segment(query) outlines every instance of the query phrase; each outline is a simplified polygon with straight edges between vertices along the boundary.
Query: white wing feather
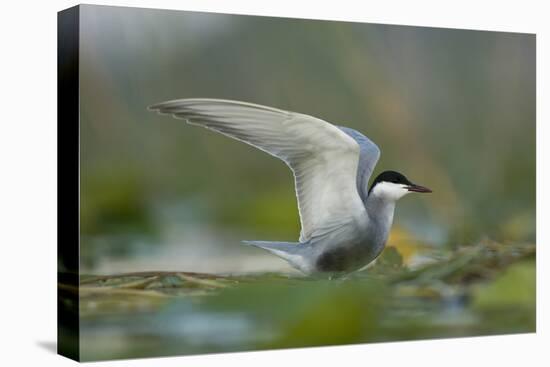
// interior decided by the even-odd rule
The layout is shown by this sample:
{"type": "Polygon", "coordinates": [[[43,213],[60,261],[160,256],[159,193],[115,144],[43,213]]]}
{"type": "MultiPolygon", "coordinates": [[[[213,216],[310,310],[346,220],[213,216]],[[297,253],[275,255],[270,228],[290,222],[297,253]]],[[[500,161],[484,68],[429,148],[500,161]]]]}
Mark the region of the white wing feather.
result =
{"type": "Polygon", "coordinates": [[[251,145],[283,160],[293,170],[301,224],[300,242],[305,242],[315,235],[327,232],[364,214],[365,209],[357,190],[357,174],[359,158],[359,146],[355,140],[334,125],[314,117],[249,103],[214,99],[182,99],[155,104],[148,109],[186,120],[190,124],[202,126],[251,145]]]}

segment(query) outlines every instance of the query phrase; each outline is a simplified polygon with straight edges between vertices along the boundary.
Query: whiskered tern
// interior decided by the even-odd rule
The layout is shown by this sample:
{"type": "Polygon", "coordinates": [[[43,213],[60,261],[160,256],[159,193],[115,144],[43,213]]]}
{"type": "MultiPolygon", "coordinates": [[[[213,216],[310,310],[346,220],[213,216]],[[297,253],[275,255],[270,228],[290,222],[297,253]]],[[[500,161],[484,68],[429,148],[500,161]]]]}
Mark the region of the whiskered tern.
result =
{"type": "Polygon", "coordinates": [[[256,147],[284,161],[293,172],[301,226],[299,242],[242,241],[246,244],[264,249],[286,260],[290,265],[306,274],[351,272],[362,268],[374,260],[382,251],[386,243],[393,220],[396,201],[410,192],[429,193],[430,189],[413,183],[400,173],[393,171],[385,171],[378,175],[369,187],[368,182],[380,155],[380,150],[370,139],[353,129],[335,125],[313,116],[250,103],[229,100],[196,98],[167,101],[150,106],[150,110],[182,119],[193,125],[201,126],[256,147]]]}

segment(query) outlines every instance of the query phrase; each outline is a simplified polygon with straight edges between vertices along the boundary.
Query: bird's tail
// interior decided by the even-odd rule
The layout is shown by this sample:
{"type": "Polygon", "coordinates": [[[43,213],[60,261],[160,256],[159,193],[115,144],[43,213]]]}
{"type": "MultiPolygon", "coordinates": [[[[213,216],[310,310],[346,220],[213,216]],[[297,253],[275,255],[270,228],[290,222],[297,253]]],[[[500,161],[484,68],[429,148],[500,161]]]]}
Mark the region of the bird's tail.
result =
{"type": "Polygon", "coordinates": [[[304,262],[304,254],[307,247],[303,244],[292,242],[281,242],[259,241],[242,241],[243,244],[257,247],[268,251],[282,258],[287,261],[293,266],[299,269],[299,270],[303,270],[304,262]]]}

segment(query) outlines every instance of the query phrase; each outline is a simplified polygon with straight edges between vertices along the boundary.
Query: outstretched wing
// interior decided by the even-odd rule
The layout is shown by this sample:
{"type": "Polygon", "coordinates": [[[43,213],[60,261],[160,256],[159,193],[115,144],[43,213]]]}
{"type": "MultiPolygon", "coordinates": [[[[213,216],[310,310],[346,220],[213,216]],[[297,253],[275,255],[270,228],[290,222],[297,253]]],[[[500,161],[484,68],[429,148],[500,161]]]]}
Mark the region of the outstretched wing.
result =
{"type": "Polygon", "coordinates": [[[283,160],[293,170],[301,224],[300,242],[305,242],[317,232],[327,232],[364,214],[365,209],[358,193],[356,183],[360,148],[356,141],[334,125],[314,117],[250,103],[215,99],[182,99],[151,105],[149,109],[164,114],[170,114],[193,125],[199,125],[251,145],[283,160]]]}
{"type": "Polygon", "coordinates": [[[337,126],[343,131],[355,140],[358,144],[360,148],[360,153],[358,170],[357,175],[357,190],[364,204],[366,202],[369,188],[368,183],[377,162],[380,156],[380,150],[377,145],[368,138],[356,130],[347,127],[337,126]]]}

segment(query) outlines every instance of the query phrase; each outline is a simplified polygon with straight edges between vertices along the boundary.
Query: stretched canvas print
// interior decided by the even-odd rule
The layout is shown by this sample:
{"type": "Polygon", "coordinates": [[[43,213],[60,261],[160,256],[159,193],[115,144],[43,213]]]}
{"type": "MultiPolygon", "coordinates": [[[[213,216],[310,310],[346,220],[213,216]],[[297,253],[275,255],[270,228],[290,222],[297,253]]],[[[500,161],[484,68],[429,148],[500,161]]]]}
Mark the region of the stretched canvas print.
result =
{"type": "Polygon", "coordinates": [[[58,352],[80,361],[180,355],[535,332],[535,35],[527,34],[99,6],[81,5],[58,13],[59,214],[58,275],[58,352]]]}

